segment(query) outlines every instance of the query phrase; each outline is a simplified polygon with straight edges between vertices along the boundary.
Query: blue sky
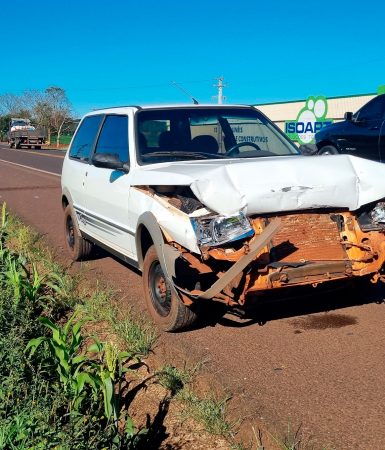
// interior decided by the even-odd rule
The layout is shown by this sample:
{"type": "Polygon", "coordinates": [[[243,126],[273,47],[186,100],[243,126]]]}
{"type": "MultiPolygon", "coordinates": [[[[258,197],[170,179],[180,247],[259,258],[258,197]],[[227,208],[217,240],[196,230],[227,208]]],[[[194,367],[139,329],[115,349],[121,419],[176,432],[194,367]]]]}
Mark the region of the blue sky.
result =
{"type": "Polygon", "coordinates": [[[223,76],[227,86],[224,90],[227,103],[261,103],[305,98],[309,95],[333,96],[376,92],[378,86],[385,83],[385,38],[384,27],[385,3],[381,1],[279,1],[225,0],[163,1],[147,0],[39,1],[18,0],[1,2],[3,50],[0,60],[0,94],[9,93],[19,94],[28,89],[42,90],[53,85],[65,88],[77,116],[94,108],[114,105],[185,102],[190,100],[170,83],[175,80],[201,102],[214,102],[216,77],[223,76]]]}

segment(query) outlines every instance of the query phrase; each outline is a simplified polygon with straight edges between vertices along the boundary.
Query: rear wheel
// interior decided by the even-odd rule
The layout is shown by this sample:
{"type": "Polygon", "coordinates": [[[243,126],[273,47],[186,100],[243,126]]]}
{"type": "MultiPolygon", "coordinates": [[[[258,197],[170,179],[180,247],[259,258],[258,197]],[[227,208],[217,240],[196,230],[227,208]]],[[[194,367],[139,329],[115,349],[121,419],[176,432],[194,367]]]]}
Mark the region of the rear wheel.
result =
{"type": "Polygon", "coordinates": [[[331,145],[327,145],[322,147],[321,148],[318,152],[319,155],[334,155],[339,154],[337,148],[331,145]]]}
{"type": "Polygon", "coordinates": [[[144,295],[146,306],[154,321],[159,327],[165,331],[175,331],[185,329],[191,326],[196,320],[198,316],[197,313],[182,303],[178,296],[172,290],[164,274],[154,245],[148,249],[144,259],[143,278],[144,295]]]}
{"type": "Polygon", "coordinates": [[[33,147],[37,150],[40,150],[41,148],[40,144],[39,146],[37,146],[33,147]]]}
{"type": "Polygon", "coordinates": [[[80,260],[85,259],[90,255],[93,247],[93,244],[82,237],[80,231],[78,227],[76,215],[73,211],[70,205],[65,208],[64,215],[64,226],[66,246],[70,254],[72,259],[76,261],[80,260]]]}

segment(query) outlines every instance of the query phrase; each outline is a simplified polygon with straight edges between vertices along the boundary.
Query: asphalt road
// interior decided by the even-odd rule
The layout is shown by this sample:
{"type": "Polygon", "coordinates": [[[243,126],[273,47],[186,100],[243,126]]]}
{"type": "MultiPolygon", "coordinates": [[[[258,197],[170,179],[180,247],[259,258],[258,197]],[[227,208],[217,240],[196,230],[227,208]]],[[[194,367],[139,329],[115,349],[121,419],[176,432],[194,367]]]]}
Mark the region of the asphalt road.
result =
{"type": "MultiPolygon", "coordinates": [[[[269,303],[259,308],[253,319],[245,320],[219,315],[208,315],[197,329],[183,333],[161,335],[156,352],[174,360],[206,361],[203,378],[210,387],[223,386],[233,397],[229,404],[232,416],[245,418],[241,432],[251,435],[251,425],[265,427],[273,431],[285,431],[289,425],[292,430],[301,424],[304,432],[315,437],[316,444],[340,450],[385,450],[385,305],[379,301],[384,297],[384,289],[379,288],[361,293],[346,288],[335,293],[324,294],[316,289],[310,297],[298,295],[295,299],[269,303]]],[[[59,176],[62,160],[59,154],[41,155],[45,151],[34,152],[10,150],[0,144],[0,201],[6,201],[12,211],[43,233],[61,258],[65,258],[59,176]],[[33,170],[22,166],[30,166],[41,171],[33,170]]],[[[105,256],[86,264],[91,276],[109,280],[124,294],[121,303],[122,309],[133,302],[142,307],[141,279],[138,274],[112,258],[105,256]]]]}

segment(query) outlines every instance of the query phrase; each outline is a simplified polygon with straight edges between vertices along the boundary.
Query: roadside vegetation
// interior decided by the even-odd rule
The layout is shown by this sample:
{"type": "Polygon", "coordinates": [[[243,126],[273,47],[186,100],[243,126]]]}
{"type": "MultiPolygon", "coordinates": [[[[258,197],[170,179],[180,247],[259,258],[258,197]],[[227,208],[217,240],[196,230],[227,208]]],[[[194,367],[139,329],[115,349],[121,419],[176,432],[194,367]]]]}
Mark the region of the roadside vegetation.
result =
{"type": "Polygon", "coordinates": [[[147,389],[150,384],[162,388],[162,408],[171,401],[190,379],[169,364],[152,372],[145,359],[151,352],[157,338],[153,327],[129,309],[121,318],[118,307],[113,303],[114,291],[98,286],[91,292],[82,285],[83,273],[71,274],[60,266],[40,243],[39,236],[7,213],[3,204],[0,223],[0,449],[60,449],[64,450],[87,449],[142,449],[159,448],[167,433],[160,436],[155,421],[149,418],[138,426],[130,415],[130,405],[139,391],[147,389]],[[98,335],[109,336],[102,341],[98,335]],[[103,332],[97,330],[101,323],[103,332]]]}
{"type": "Polygon", "coordinates": [[[0,222],[0,450],[54,449],[61,450],[186,448],[272,450],[307,450],[315,448],[304,444],[298,433],[291,442],[288,436],[281,440],[270,436],[269,444],[262,443],[259,433],[250,445],[237,444],[235,437],[241,421],[229,421],[228,414],[229,397],[219,397],[212,394],[197,395],[193,388],[194,380],[202,365],[178,367],[168,364],[153,370],[149,366],[149,359],[157,339],[155,328],[131,309],[126,310],[123,315],[117,305],[115,292],[105,286],[97,285],[92,288],[84,282],[86,273],[83,268],[73,273],[56,262],[37,234],[7,213],[3,204],[0,222]],[[171,401],[174,406],[173,421],[179,424],[169,431],[163,423],[170,409],[171,401]],[[147,400],[156,391],[155,413],[150,414],[147,409],[154,400],[147,400]],[[180,433],[179,439],[173,447],[173,434],[180,433]]]}
{"type": "Polygon", "coordinates": [[[3,205],[0,230],[0,381],[0,449],[47,449],[134,448],[146,434],[146,428],[136,429],[123,404],[122,390],[127,381],[126,374],[137,371],[142,363],[140,354],[135,350],[121,352],[113,342],[100,342],[96,337],[86,339],[81,331],[87,319],[78,312],[73,313],[75,298],[71,295],[73,291],[73,279],[59,272],[46,261],[46,274],[41,275],[34,260],[40,254],[16,253],[8,247],[8,242],[17,241],[21,249],[27,245],[31,235],[24,231],[16,238],[9,233],[8,219],[3,205]]]}

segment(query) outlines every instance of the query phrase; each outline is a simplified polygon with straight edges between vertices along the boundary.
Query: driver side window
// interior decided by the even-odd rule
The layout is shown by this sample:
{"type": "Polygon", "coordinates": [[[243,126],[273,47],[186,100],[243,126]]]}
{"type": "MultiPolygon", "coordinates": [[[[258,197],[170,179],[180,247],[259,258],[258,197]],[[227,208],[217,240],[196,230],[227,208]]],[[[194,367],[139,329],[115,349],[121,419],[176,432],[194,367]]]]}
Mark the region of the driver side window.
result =
{"type": "Polygon", "coordinates": [[[110,115],[106,117],[101,130],[98,141],[96,146],[95,153],[101,153],[116,154],[121,162],[126,163],[129,161],[128,142],[128,117],[124,115],[110,115]]]}

